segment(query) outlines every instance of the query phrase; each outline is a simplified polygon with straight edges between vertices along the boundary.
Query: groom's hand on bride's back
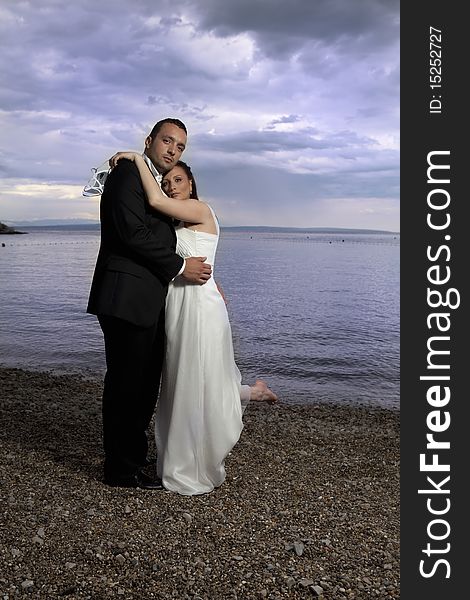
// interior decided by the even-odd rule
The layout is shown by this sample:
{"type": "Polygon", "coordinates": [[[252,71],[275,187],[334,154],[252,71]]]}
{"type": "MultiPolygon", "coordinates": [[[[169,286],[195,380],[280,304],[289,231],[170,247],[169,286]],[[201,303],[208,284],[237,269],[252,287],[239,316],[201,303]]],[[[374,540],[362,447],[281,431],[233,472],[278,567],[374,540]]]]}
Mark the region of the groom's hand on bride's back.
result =
{"type": "Polygon", "coordinates": [[[185,259],[185,267],[181,275],[190,282],[202,285],[210,279],[212,271],[211,265],[204,262],[207,257],[190,257],[185,259]]]}

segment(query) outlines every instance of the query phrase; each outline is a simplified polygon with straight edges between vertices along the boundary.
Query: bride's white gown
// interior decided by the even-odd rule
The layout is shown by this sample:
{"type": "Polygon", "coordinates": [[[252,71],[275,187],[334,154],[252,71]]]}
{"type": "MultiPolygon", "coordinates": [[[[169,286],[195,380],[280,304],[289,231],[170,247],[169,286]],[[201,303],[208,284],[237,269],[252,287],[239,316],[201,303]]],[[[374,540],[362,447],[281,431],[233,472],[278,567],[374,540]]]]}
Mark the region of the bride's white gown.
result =
{"type": "Polygon", "coordinates": [[[241,375],[234,358],[231,328],[225,303],[215,284],[214,275],[215,256],[220,232],[215,214],[211,209],[217,229],[217,235],[181,227],[177,227],[177,253],[184,257],[205,255],[212,266],[212,277],[203,285],[190,284],[179,276],[169,286],[166,304],[166,327],[167,343],[161,390],[156,412],[157,475],[161,478],[166,489],[186,495],[207,493],[223,483],[225,476],[224,460],[239,438],[243,428],[242,413],[250,397],[250,386],[241,385],[241,375]]]}

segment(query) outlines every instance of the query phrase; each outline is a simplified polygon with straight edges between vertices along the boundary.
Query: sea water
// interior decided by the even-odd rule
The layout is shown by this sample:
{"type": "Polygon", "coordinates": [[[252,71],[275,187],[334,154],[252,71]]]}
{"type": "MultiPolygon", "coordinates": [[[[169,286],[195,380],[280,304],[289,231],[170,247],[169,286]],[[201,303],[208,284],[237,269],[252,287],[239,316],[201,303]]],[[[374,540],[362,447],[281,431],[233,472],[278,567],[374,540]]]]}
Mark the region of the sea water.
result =
{"type": "MultiPolygon", "coordinates": [[[[222,229],[214,275],[227,297],[236,357],[244,382],[249,383],[256,377],[263,377],[284,402],[360,404],[399,408],[399,235],[386,233],[326,232],[222,229]]],[[[102,378],[105,370],[103,339],[96,317],[86,314],[87,299],[99,244],[99,226],[37,227],[25,229],[27,235],[2,235],[0,253],[0,365],[102,378]]]]}

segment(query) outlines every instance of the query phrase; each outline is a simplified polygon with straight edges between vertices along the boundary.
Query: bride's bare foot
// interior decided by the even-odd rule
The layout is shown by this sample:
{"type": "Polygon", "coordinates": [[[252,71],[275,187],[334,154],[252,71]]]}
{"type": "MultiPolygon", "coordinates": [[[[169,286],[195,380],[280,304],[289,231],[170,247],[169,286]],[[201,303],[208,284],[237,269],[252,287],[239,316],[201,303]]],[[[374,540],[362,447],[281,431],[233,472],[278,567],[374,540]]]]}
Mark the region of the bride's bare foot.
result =
{"type": "Polygon", "coordinates": [[[255,385],[251,386],[251,394],[250,399],[251,401],[268,402],[269,404],[273,404],[277,402],[278,398],[276,394],[270,390],[267,385],[263,380],[256,380],[255,385]]]}

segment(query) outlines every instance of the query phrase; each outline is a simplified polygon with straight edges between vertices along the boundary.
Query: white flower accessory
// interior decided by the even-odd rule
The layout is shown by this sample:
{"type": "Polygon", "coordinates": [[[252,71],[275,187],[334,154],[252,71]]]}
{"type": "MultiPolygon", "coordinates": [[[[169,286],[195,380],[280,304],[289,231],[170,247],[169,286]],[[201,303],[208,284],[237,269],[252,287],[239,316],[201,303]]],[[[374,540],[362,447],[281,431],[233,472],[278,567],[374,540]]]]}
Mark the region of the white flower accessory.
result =
{"type": "MultiPolygon", "coordinates": [[[[92,175],[83,190],[82,195],[87,197],[92,196],[102,195],[106,179],[112,167],[109,164],[109,159],[106,162],[102,163],[99,167],[91,169],[92,175]]],[[[160,184],[163,176],[156,169],[149,158],[143,153],[142,155],[144,159],[156,180],[160,184]]]]}
{"type": "Polygon", "coordinates": [[[83,196],[92,196],[101,195],[103,192],[104,184],[109,173],[111,169],[108,161],[106,161],[97,168],[91,168],[92,173],[91,177],[85,186],[82,193],[83,196]]]}

